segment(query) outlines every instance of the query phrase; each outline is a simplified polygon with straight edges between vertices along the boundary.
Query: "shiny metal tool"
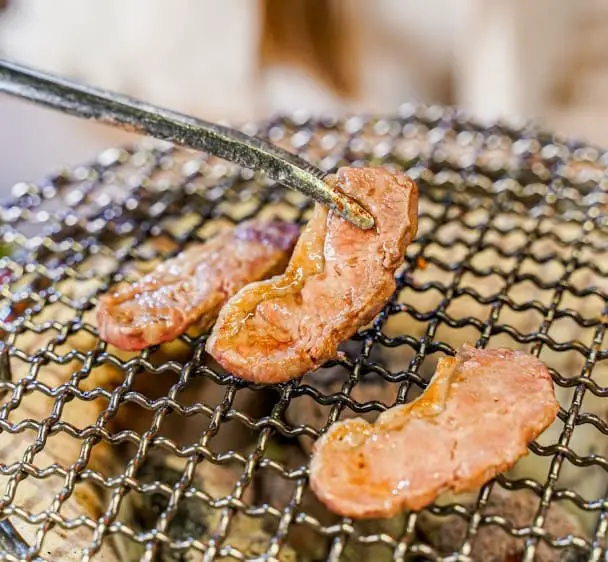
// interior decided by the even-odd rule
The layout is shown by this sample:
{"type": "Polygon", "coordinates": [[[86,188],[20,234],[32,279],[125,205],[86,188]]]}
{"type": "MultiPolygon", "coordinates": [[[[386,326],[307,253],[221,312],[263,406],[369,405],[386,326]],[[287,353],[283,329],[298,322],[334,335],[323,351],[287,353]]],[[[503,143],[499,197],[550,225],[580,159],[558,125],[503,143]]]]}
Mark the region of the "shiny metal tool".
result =
{"type": "Polygon", "coordinates": [[[374,218],[367,210],[326,181],[328,174],[295,155],[265,141],[231,128],[215,124],[142,102],[127,96],[81,84],[8,61],[0,59],[0,91],[24,99],[79,117],[98,121],[131,132],[143,134],[209,153],[247,168],[263,171],[272,179],[288,187],[301,192],[338,213],[346,220],[363,229],[374,227],[374,218]]]}

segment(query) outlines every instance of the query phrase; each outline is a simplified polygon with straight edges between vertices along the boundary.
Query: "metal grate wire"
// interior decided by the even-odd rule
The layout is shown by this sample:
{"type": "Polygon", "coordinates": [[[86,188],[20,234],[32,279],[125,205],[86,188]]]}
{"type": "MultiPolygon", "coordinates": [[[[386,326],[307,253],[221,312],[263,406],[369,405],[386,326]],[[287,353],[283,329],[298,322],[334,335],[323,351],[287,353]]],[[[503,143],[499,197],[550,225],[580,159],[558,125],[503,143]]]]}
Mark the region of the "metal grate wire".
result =
{"type": "Polygon", "coordinates": [[[516,541],[523,560],[605,560],[608,523],[608,409],[603,400],[608,394],[608,153],[523,124],[479,124],[452,108],[405,106],[392,117],[311,118],[300,113],[245,127],[246,132],[262,135],[331,171],[341,165],[385,165],[406,169],[418,181],[421,193],[419,234],[407,252],[406,267],[399,273],[397,291],[376,320],[345,345],[344,355],[313,376],[271,388],[249,387],[218,369],[203,352],[205,334],[187,333],[176,343],[128,356],[98,339],[93,317],[98,296],[121,279],[133,279],[158,262],[227,225],[260,215],[304,222],[312,207],[301,195],[279,187],[257,174],[209,157],[147,140],[133,147],[109,149],[90,164],[60,171],[39,184],[17,184],[1,215],[0,232],[7,256],[0,259],[2,348],[0,352],[0,455],[1,560],[135,559],[159,560],[486,560],[481,536],[491,528],[516,541]],[[503,345],[530,350],[549,365],[561,406],[558,421],[532,446],[526,459],[470,497],[454,497],[425,510],[374,523],[340,519],[310,509],[306,452],[320,431],[345,415],[372,414],[420,394],[440,357],[467,341],[483,347],[503,345]],[[492,509],[493,497],[515,497],[523,489],[537,502],[523,525],[492,509]],[[207,465],[231,467],[230,490],[214,495],[200,485],[197,472],[207,465]],[[212,527],[196,533],[175,531],[185,503],[214,514],[212,527]],[[147,462],[157,454],[180,462],[175,478],[142,478],[147,462]],[[564,535],[555,536],[548,527],[555,506],[578,522],[564,535]],[[249,550],[235,534],[245,520],[258,524],[260,541],[249,550]],[[144,525],[128,506],[151,505],[152,499],[161,505],[144,525]],[[393,401],[365,400],[366,387],[383,383],[393,401]],[[461,528],[453,544],[440,543],[428,529],[461,528]],[[321,412],[315,423],[294,423],[294,408],[321,412]],[[293,541],[298,532],[317,548],[309,555],[293,541]],[[274,487],[288,487],[287,500],[273,500],[274,487]],[[275,450],[298,451],[300,462],[274,454],[275,450]],[[262,478],[271,484],[264,497],[258,493],[262,478]]]}

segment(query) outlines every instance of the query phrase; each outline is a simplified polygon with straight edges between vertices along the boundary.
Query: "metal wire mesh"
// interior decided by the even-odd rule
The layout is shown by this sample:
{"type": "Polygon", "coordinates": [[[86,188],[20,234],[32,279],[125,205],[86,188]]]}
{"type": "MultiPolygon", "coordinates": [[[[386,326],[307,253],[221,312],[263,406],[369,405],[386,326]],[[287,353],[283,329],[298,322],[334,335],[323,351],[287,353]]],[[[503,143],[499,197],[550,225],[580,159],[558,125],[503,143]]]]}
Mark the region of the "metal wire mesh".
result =
{"type": "Polygon", "coordinates": [[[93,313],[99,295],[118,280],[135,278],[192,241],[203,240],[222,227],[255,216],[305,221],[311,206],[302,196],[219,160],[147,141],[131,148],[108,150],[88,165],[60,171],[39,185],[16,184],[12,202],[3,209],[0,230],[6,254],[0,261],[3,346],[0,355],[0,490],[2,559],[201,560],[493,560],[487,548],[502,541],[504,560],[605,560],[608,523],[608,409],[602,398],[608,396],[608,153],[524,126],[474,123],[450,108],[405,106],[397,116],[311,119],[301,114],[245,128],[302,154],[326,169],[371,163],[407,169],[420,185],[420,230],[398,279],[398,290],[377,319],[346,344],[342,357],[314,375],[269,389],[244,385],[219,369],[203,352],[205,334],[189,333],[170,344],[127,355],[98,340],[93,313]],[[532,452],[512,470],[468,497],[451,497],[419,513],[406,513],[389,521],[361,522],[333,517],[314,501],[307,484],[307,452],[318,433],[338,419],[357,414],[371,416],[422,391],[438,359],[466,341],[482,346],[507,346],[530,350],[549,365],[561,406],[559,418],[530,448],[532,452]],[[524,496],[532,499],[529,509],[501,509],[500,504],[524,496]]]}

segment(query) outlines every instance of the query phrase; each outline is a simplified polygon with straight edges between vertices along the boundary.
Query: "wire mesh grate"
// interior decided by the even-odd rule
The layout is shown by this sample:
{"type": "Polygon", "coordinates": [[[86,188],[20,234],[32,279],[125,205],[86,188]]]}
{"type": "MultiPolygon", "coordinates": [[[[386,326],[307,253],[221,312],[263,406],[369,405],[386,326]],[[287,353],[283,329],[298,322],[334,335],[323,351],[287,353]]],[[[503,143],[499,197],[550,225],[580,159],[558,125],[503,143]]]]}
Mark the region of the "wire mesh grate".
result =
{"type": "Polygon", "coordinates": [[[128,354],[98,339],[93,315],[98,296],[119,280],[137,278],[162,260],[232,224],[256,216],[305,222],[312,207],[300,194],[283,189],[258,174],[210,157],[146,140],[134,147],[109,149],[90,164],[60,171],[39,184],[17,184],[12,202],[2,210],[0,229],[5,257],[0,258],[1,302],[0,403],[0,542],[5,560],[359,560],[605,560],[608,522],[608,410],[602,399],[608,395],[608,153],[525,125],[475,123],[451,108],[406,106],[394,117],[311,118],[300,114],[244,127],[331,170],[342,165],[382,165],[406,169],[418,181],[421,193],[419,234],[398,277],[398,290],[375,320],[344,345],[343,354],[313,375],[275,387],[247,386],[224,372],[203,351],[206,335],[191,331],[170,344],[128,354]],[[473,494],[446,497],[421,513],[405,513],[389,520],[359,521],[334,517],[316,502],[307,485],[308,454],[315,438],[334,421],[358,414],[370,419],[389,406],[412,399],[424,389],[438,359],[465,342],[494,347],[502,345],[529,350],[549,365],[561,406],[559,418],[530,448],[532,452],[511,470],[473,494]]]}

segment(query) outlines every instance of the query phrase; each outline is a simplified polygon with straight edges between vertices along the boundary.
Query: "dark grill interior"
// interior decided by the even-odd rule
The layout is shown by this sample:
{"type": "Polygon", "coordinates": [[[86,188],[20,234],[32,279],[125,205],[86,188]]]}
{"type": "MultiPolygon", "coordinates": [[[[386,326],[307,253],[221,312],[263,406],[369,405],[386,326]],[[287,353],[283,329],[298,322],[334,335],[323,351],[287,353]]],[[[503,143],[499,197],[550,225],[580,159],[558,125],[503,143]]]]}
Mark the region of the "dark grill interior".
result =
{"type": "Polygon", "coordinates": [[[608,408],[602,399],[608,395],[608,154],[526,126],[475,124],[453,109],[407,106],[395,117],[312,120],[300,114],[245,128],[309,158],[327,170],[349,163],[395,166],[408,169],[421,190],[420,227],[393,297],[376,320],[345,345],[343,356],[313,376],[272,388],[248,387],[220,370],[203,351],[204,334],[188,333],[175,343],[126,355],[98,340],[93,313],[99,295],[120,279],[134,279],[190,242],[207,238],[223,226],[255,216],[305,221],[311,206],[300,194],[280,188],[260,176],[218,160],[145,140],[134,148],[109,149],[90,164],[62,171],[39,185],[17,184],[12,202],[2,210],[1,306],[2,354],[0,358],[0,502],[4,519],[0,526],[0,541],[7,560],[109,559],[113,559],[208,560],[493,560],[483,548],[512,537],[503,560],[517,560],[508,548],[525,551],[524,560],[604,560],[608,515],[608,408]],[[507,346],[533,352],[550,366],[561,408],[559,418],[514,469],[467,497],[450,497],[420,513],[406,513],[389,521],[361,522],[332,517],[315,503],[307,484],[306,455],[319,431],[344,415],[371,414],[419,395],[439,358],[465,342],[487,347],[507,346]],[[496,497],[508,501],[520,494],[532,500],[529,512],[499,511],[496,497]],[[556,535],[550,526],[555,508],[577,522],[556,535]],[[211,487],[216,464],[235,476],[211,487]]]}

